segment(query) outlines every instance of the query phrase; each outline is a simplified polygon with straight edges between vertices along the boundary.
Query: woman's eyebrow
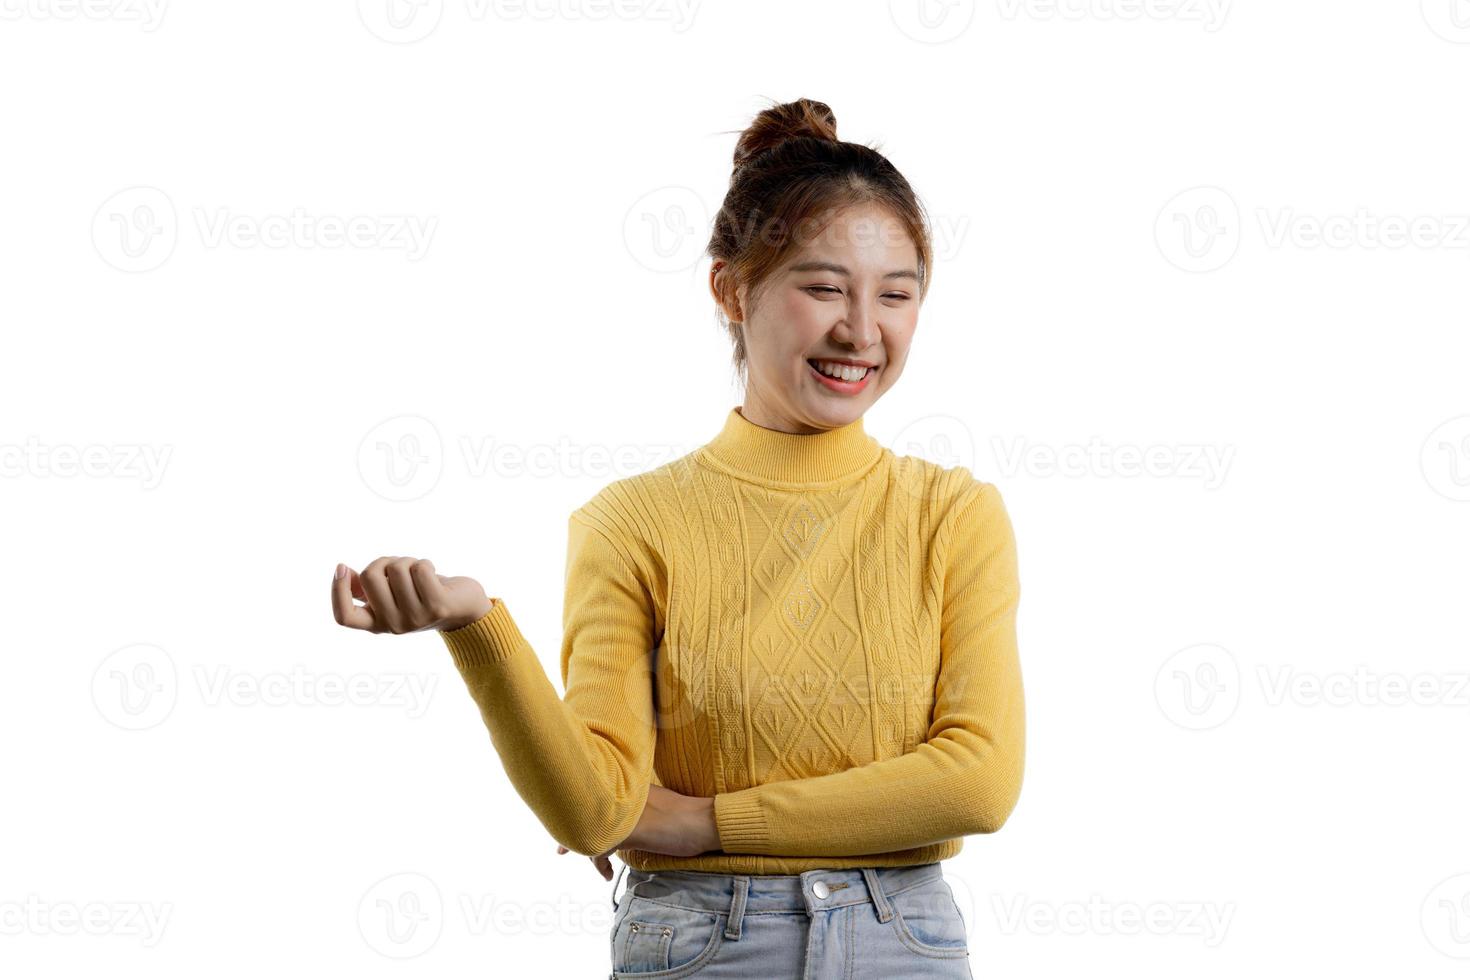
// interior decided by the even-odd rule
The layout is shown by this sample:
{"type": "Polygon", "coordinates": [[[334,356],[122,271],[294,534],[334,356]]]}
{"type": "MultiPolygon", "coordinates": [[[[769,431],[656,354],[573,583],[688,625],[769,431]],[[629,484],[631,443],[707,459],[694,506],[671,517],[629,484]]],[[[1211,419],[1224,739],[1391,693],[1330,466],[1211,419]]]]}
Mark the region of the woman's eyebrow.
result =
{"type": "MultiPolygon", "coordinates": [[[[821,260],[810,260],[789,266],[789,271],[796,272],[819,271],[829,271],[851,278],[851,272],[844,266],[837,263],[821,260]]],[[[918,277],[915,271],[907,269],[889,271],[883,277],[884,279],[901,278],[908,278],[918,282],[918,277]]]]}

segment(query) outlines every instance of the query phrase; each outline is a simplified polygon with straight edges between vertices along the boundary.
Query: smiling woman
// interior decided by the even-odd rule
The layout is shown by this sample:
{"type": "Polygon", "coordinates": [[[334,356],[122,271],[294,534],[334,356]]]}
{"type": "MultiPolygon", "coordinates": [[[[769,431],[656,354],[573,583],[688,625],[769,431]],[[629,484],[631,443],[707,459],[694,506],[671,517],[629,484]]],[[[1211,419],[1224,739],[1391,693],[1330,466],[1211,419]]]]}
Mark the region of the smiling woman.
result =
{"type": "Polygon", "coordinates": [[[906,180],[875,149],[838,140],[830,108],[802,99],[764,110],[738,140],[732,181],[712,234],[710,281],[746,392],[706,445],[657,469],[611,482],[569,516],[559,696],[503,598],[489,598],[474,579],[438,576],[428,562],[385,557],[333,584],[339,623],[379,631],[438,629],[474,700],[511,782],[562,850],[587,854],[608,877],[614,852],[632,869],[609,936],[614,978],[779,976],[969,977],[966,927],[939,865],[959,852],[964,836],[999,831],[1019,800],[1024,756],[1024,709],[1015,625],[1019,596],[1015,539],[999,490],[964,469],[893,453],[864,431],[863,415],[901,376],[929,280],[931,252],[924,214],[906,180]]]}
{"type": "Polygon", "coordinates": [[[743,415],[759,425],[800,433],[820,431],[858,418],[899,379],[929,282],[933,253],[925,210],[903,176],[876,149],[837,139],[835,114],[824,103],[803,99],[764,110],[737,141],[731,182],[710,238],[710,287],[718,306],[717,318],[733,340],[732,364],[747,388],[743,415]]]}

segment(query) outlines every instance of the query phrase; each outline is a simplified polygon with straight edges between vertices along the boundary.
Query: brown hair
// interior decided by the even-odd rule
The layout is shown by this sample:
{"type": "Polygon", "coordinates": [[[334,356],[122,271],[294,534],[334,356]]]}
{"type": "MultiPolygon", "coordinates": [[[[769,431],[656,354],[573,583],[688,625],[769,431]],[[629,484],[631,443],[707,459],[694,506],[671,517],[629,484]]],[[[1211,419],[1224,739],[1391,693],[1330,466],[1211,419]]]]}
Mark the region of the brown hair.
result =
{"type": "MultiPolygon", "coordinates": [[[[725,305],[735,308],[738,285],[747,285],[747,304],[753,306],[756,291],[784,260],[845,207],[873,201],[888,210],[906,230],[918,253],[919,297],[921,302],[929,287],[933,255],[927,215],[908,182],[888,160],[872,146],[838,140],[833,110],[821,102],[803,98],[764,109],[738,137],[729,187],[715,220],[707,250],[711,257],[728,263],[718,288],[725,305]]],[[[742,322],[729,322],[721,308],[715,315],[734,343],[732,363],[743,380],[747,360],[742,322]]]]}

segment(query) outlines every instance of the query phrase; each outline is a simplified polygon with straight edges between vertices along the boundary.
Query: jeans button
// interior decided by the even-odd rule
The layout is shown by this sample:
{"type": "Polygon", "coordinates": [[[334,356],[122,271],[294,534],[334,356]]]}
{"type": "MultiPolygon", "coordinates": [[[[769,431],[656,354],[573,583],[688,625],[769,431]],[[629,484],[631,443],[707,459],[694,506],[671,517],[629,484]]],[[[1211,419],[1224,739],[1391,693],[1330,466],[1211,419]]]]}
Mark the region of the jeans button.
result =
{"type": "Polygon", "coordinates": [[[829,889],[826,883],[822,881],[817,881],[813,886],[813,891],[817,898],[824,899],[829,896],[829,889]]]}

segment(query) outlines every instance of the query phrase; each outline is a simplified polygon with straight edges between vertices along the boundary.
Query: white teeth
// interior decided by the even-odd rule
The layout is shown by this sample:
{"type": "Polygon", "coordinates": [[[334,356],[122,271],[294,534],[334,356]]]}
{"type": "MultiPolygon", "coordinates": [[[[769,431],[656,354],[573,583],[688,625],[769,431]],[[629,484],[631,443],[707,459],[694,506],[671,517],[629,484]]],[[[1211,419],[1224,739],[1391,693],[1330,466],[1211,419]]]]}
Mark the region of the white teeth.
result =
{"type": "Polygon", "coordinates": [[[845,365],[834,362],[816,360],[815,363],[819,371],[829,376],[850,382],[854,382],[863,378],[869,369],[859,366],[845,365]]]}

